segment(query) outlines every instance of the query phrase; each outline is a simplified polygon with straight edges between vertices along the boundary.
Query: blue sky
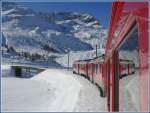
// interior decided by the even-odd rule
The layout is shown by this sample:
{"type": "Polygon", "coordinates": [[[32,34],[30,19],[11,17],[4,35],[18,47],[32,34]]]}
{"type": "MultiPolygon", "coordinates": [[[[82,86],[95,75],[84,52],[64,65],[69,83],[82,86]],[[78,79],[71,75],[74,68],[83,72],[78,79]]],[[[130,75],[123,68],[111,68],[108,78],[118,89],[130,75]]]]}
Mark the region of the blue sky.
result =
{"type": "Polygon", "coordinates": [[[18,3],[28,7],[34,10],[35,11],[40,12],[38,11],[45,12],[53,12],[66,11],[87,13],[92,15],[97,18],[101,25],[102,25],[106,28],[108,28],[109,22],[111,11],[111,2],[21,2],[19,3],[18,1],[18,3]]]}

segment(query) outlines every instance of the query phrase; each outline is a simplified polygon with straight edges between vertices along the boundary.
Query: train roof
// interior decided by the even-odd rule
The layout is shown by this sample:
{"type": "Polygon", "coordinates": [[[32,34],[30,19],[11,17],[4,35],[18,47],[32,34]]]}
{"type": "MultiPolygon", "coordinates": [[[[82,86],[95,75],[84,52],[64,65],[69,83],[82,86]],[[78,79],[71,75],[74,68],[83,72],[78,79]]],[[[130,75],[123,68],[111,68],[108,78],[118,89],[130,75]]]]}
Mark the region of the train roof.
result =
{"type": "Polygon", "coordinates": [[[100,55],[102,56],[95,57],[91,59],[79,60],[75,61],[75,63],[79,63],[80,61],[80,63],[91,62],[100,61],[100,62],[104,60],[104,54],[100,55]]]}
{"type": "Polygon", "coordinates": [[[86,59],[84,60],[79,60],[75,61],[75,63],[80,62],[87,62],[93,59],[86,59]]]}
{"type": "Polygon", "coordinates": [[[120,63],[134,63],[132,60],[120,59],[120,63]]]}

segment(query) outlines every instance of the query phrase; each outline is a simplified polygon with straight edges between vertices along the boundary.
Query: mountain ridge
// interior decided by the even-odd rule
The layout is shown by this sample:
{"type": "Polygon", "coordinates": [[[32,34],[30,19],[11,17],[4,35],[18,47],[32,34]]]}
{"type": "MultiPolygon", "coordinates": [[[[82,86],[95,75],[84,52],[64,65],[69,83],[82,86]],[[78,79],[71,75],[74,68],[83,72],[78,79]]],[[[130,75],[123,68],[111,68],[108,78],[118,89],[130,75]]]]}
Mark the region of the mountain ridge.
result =
{"type": "Polygon", "coordinates": [[[6,46],[6,50],[11,48],[11,51],[15,51],[17,55],[23,53],[21,52],[26,52],[30,54],[30,55],[35,54],[43,55],[43,56],[47,57],[53,55],[59,55],[68,53],[68,51],[86,51],[93,50],[97,44],[99,49],[104,49],[104,45],[107,35],[107,29],[100,25],[96,18],[88,14],[79,13],[75,12],[51,12],[47,13],[35,12],[32,10],[26,7],[17,4],[5,3],[4,2],[2,9],[2,29],[3,37],[5,44],[1,44],[6,46]]]}

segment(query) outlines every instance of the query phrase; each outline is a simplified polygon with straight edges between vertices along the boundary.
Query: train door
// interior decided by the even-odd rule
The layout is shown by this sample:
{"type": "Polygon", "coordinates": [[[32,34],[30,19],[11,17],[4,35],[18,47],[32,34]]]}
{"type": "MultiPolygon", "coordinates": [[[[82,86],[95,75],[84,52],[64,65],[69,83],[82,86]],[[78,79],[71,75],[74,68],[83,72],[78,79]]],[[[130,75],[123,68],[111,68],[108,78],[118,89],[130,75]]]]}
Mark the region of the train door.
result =
{"type": "Polygon", "coordinates": [[[88,79],[88,63],[86,63],[86,76],[88,79]]]}
{"type": "Polygon", "coordinates": [[[92,78],[92,73],[93,75],[92,71],[93,69],[92,70],[93,67],[91,62],[89,65],[89,79],[91,82],[92,78]]]}
{"type": "MultiPolygon", "coordinates": [[[[116,63],[119,67],[119,64],[122,65],[124,64],[120,62],[121,60],[128,61],[133,61],[135,65],[135,74],[131,74],[124,77],[121,77],[119,80],[119,110],[122,111],[140,111],[140,88],[139,73],[140,75],[139,68],[139,61],[140,63],[139,56],[139,52],[138,29],[137,25],[135,25],[128,33],[124,39],[119,46],[117,50],[119,56],[118,57],[119,63],[116,62],[115,65],[116,63]]],[[[119,76],[123,76],[120,74],[123,73],[116,70],[116,72],[119,72],[119,76]]],[[[129,68],[128,65],[126,65],[127,67],[125,68],[129,68]]],[[[116,69],[118,68],[116,67],[115,67],[116,69]]],[[[124,62],[127,63],[129,62],[124,62]]],[[[121,69],[120,71],[122,71],[121,69]]]]}
{"type": "Polygon", "coordinates": [[[79,73],[80,68],[79,70],[80,66],[79,63],[78,65],[77,63],[78,67],[78,75],[79,73]]]}
{"type": "Polygon", "coordinates": [[[92,79],[91,77],[92,84],[94,82],[94,78],[95,70],[95,65],[96,64],[92,63],[92,79]]]}

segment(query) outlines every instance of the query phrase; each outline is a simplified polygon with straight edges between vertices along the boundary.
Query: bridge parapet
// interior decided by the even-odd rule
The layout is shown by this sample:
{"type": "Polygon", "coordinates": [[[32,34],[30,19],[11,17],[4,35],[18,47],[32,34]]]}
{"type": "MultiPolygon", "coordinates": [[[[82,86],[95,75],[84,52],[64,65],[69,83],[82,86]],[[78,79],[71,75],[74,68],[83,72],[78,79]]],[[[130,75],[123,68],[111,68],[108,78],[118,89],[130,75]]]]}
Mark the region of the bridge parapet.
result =
{"type": "Polygon", "coordinates": [[[26,78],[30,78],[41,72],[45,70],[47,68],[42,68],[29,66],[25,66],[19,65],[21,66],[17,65],[13,65],[12,67],[11,65],[11,72],[13,76],[17,77],[26,78]]]}

